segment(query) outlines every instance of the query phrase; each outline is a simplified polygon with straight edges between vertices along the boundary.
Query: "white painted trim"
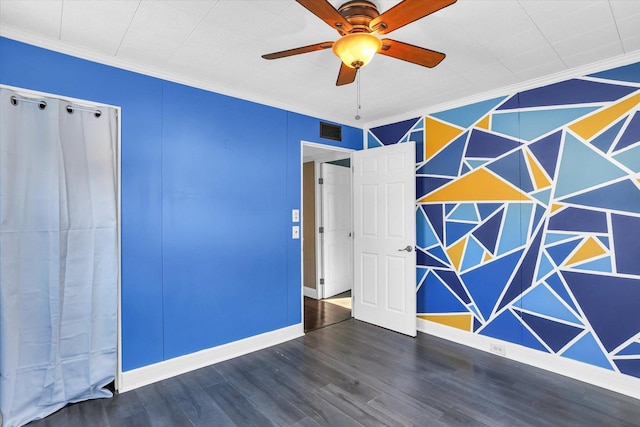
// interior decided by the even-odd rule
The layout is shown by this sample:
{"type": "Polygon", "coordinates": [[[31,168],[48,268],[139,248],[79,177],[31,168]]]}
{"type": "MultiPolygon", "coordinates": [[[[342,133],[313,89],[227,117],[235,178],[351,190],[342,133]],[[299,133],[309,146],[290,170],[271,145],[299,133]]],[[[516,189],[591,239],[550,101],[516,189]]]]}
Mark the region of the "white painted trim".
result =
{"type": "Polygon", "coordinates": [[[121,148],[122,126],[122,112],[120,107],[115,107],[117,110],[117,159],[116,161],[117,175],[117,248],[118,266],[117,289],[117,348],[116,376],[114,386],[116,391],[119,391],[122,383],[122,290],[122,231],[121,210],[122,202],[121,197],[122,193],[121,166],[121,148]]]}
{"type": "Polygon", "coordinates": [[[320,161],[314,160],[314,174],[315,178],[314,182],[315,206],[315,231],[314,229],[316,248],[316,281],[317,299],[322,299],[325,297],[324,286],[321,282],[324,277],[324,267],[325,263],[323,247],[324,245],[324,237],[322,233],[320,233],[320,227],[323,227],[323,212],[322,205],[324,201],[322,195],[322,189],[318,180],[323,178],[322,174],[321,163],[320,161]]]}
{"type": "Polygon", "coordinates": [[[483,351],[489,352],[490,343],[499,343],[503,345],[506,351],[506,357],[490,352],[498,357],[505,357],[512,360],[568,377],[638,399],[640,399],[640,379],[574,360],[532,349],[516,344],[481,335],[475,334],[422,319],[417,318],[418,331],[483,351]]]}
{"type": "Polygon", "coordinates": [[[125,392],[159,381],[240,356],[304,336],[303,323],[290,326],[233,342],[164,361],[122,373],[119,392],[125,392]]]}
{"type": "MultiPolygon", "coordinates": [[[[338,160],[348,157],[351,159],[352,154],[355,150],[348,148],[301,140],[300,143],[300,202],[302,207],[304,198],[303,167],[304,162],[314,161],[314,171],[316,180],[314,183],[314,189],[316,201],[316,220],[321,217],[321,210],[318,201],[321,197],[317,178],[320,176],[319,171],[319,162],[338,160]],[[311,147],[322,148],[328,152],[324,154],[319,154],[305,160],[304,155],[304,147],[311,147]]],[[[320,258],[322,254],[321,249],[320,235],[317,226],[315,231],[316,237],[316,290],[304,286],[304,246],[303,242],[304,230],[303,220],[304,214],[303,209],[301,209],[300,231],[301,239],[301,284],[302,288],[301,303],[301,318],[304,319],[304,296],[310,297],[316,299],[321,299],[320,290],[320,279],[322,275],[321,267],[322,263],[320,258]]]]}
{"type": "Polygon", "coordinates": [[[576,78],[618,67],[631,64],[640,61],[640,50],[633,52],[560,72],[538,78],[488,91],[447,102],[400,114],[382,119],[373,121],[362,124],[365,136],[365,148],[366,146],[366,134],[370,128],[391,124],[418,117],[423,117],[429,114],[440,112],[503,96],[508,96],[523,91],[537,88],[551,84],[561,82],[572,78],[576,78]]]}
{"type": "Polygon", "coordinates": [[[313,289],[305,286],[303,286],[303,295],[306,297],[312,298],[317,300],[318,298],[319,300],[317,289],[313,289]]]}

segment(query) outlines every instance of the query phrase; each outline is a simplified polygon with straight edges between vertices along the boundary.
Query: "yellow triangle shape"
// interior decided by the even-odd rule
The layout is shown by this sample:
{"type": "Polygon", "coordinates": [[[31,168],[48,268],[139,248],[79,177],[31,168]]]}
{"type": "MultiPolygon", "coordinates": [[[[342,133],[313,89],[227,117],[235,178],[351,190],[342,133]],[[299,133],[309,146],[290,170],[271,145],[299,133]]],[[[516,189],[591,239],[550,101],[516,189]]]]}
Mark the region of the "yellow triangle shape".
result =
{"type": "Polygon", "coordinates": [[[452,314],[450,315],[419,315],[418,317],[422,319],[434,322],[466,331],[472,331],[472,314],[452,314]]]}
{"type": "Polygon", "coordinates": [[[553,203],[551,207],[551,212],[553,213],[560,209],[564,207],[565,206],[561,204],[557,204],[553,203]]]}
{"type": "Polygon", "coordinates": [[[494,201],[498,202],[531,200],[525,193],[505,182],[489,172],[485,169],[481,168],[471,172],[423,197],[417,202],[421,203],[438,202],[465,202],[494,201]]]}
{"type": "Polygon", "coordinates": [[[606,254],[606,251],[595,238],[591,237],[584,242],[574,254],[566,263],[566,265],[572,265],[588,259],[600,256],[606,254]]]}
{"type": "Polygon", "coordinates": [[[450,142],[461,134],[463,130],[452,126],[429,117],[425,117],[425,160],[428,160],[450,142]]]}
{"type": "Polygon", "coordinates": [[[463,254],[466,246],[466,239],[462,239],[453,245],[446,251],[449,258],[457,270],[459,270],[462,259],[463,254]]]}
{"type": "Polygon", "coordinates": [[[490,115],[487,115],[476,124],[476,127],[479,128],[489,130],[490,128],[490,115]]]}
{"type": "Polygon", "coordinates": [[[536,187],[536,189],[540,189],[545,188],[551,185],[550,181],[545,174],[535,158],[527,151],[526,153],[534,180],[536,187]]]}
{"type": "Polygon", "coordinates": [[[570,129],[585,140],[590,139],[630,110],[640,103],[640,93],[639,93],[608,107],[602,109],[598,112],[579,121],[570,126],[570,129]]]}
{"type": "Polygon", "coordinates": [[[485,263],[489,261],[493,258],[493,255],[489,252],[485,252],[483,259],[483,263],[485,263]]]}

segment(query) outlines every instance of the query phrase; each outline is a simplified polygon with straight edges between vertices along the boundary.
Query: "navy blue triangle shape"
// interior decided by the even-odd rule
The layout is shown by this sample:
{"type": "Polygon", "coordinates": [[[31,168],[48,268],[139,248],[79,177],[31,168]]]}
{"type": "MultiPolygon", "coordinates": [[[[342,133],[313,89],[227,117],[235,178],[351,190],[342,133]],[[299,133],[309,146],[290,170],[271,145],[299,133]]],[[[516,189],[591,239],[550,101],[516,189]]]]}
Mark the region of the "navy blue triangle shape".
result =
{"type": "Polygon", "coordinates": [[[606,275],[598,275],[578,272],[562,271],[563,277],[596,334],[607,351],[610,352],[638,333],[640,326],[640,311],[637,306],[640,299],[640,280],[606,275]]]}
{"type": "MultiPolygon", "coordinates": [[[[440,178],[426,177],[416,176],[416,199],[419,199],[437,189],[449,182],[453,180],[449,178],[440,178]]],[[[421,173],[419,169],[416,173],[421,173]]]]}
{"type": "MultiPolygon", "coordinates": [[[[521,92],[518,94],[517,107],[512,106],[508,108],[524,108],[544,106],[580,104],[614,101],[631,93],[637,88],[633,87],[617,85],[585,80],[573,79],[521,92]]],[[[505,108],[504,104],[499,109],[505,108]]]]}
{"type": "Polygon", "coordinates": [[[498,310],[500,309],[512,301],[520,295],[534,283],[534,275],[537,264],[544,228],[545,227],[540,227],[538,233],[527,249],[527,251],[521,262],[502,299],[498,306],[498,310]]]}
{"type": "Polygon", "coordinates": [[[420,118],[415,118],[391,124],[369,129],[378,139],[384,145],[389,145],[397,143],[416,123],[420,118]]]}
{"type": "Polygon", "coordinates": [[[540,164],[551,178],[554,179],[562,136],[562,131],[559,131],[530,144],[529,148],[540,164]]]}
{"type": "Polygon", "coordinates": [[[471,300],[469,296],[463,286],[460,280],[455,272],[450,270],[433,270],[447,285],[452,291],[456,293],[465,304],[470,304],[471,300]]]}
{"type": "Polygon", "coordinates": [[[474,129],[470,136],[465,155],[466,157],[485,158],[495,158],[522,145],[517,141],[480,130],[474,129]]]}
{"type": "Polygon", "coordinates": [[[497,213],[476,229],[473,233],[474,237],[490,252],[494,255],[498,237],[501,227],[504,209],[497,213]]]}
{"type": "Polygon", "coordinates": [[[551,348],[554,352],[558,352],[561,349],[583,331],[584,329],[561,323],[527,313],[516,311],[517,315],[551,348]]]}
{"type": "Polygon", "coordinates": [[[639,141],[640,141],[640,113],[636,112],[622,135],[615,148],[615,151],[618,151],[639,141]]]}
{"type": "Polygon", "coordinates": [[[417,248],[416,253],[416,261],[418,266],[432,267],[449,268],[449,267],[437,259],[417,248]]]}
{"type": "MultiPolygon", "coordinates": [[[[606,233],[608,230],[606,214],[604,211],[599,211],[570,207],[568,207],[557,213],[552,216],[549,221],[549,230],[592,232],[606,233]]],[[[603,192],[598,189],[566,200],[579,205],[584,200],[595,199],[598,191],[606,198],[606,194],[613,195],[617,193],[609,189],[603,192]]]]}
{"type": "Polygon", "coordinates": [[[442,209],[443,206],[439,204],[435,205],[423,205],[422,207],[426,215],[434,230],[438,236],[440,242],[444,242],[444,219],[442,209]]]}

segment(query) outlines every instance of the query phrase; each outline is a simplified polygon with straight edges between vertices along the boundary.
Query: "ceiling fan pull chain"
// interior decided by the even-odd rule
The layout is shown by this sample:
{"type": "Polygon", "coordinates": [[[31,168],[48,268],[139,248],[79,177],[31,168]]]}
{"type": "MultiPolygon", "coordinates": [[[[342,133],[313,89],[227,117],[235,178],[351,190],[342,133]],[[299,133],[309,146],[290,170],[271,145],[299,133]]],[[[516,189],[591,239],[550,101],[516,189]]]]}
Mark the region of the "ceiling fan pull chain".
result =
{"type": "Polygon", "coordinates": [[[361,117],[359,113],[361,108],[360,99],[360,76],[362,72],[361,70],[358,70],[357,77],[356,85],[357,97],[357,107],[355,119],[359,121],[361,117]]]}

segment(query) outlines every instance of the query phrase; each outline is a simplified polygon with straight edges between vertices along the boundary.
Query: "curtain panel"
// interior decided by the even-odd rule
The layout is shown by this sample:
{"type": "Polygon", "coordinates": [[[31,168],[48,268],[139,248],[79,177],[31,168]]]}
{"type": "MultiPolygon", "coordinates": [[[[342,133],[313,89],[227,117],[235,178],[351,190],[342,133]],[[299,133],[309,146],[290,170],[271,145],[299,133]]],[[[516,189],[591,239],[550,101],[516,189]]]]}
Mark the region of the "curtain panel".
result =
{"type": "Polygon", "coordinates": [[[118,251],[116,150],[117,146],[117,110],[105,107],[89,107],[50,97],[36,97],[0,87],[0,405],[4,427],[19,426],[52,413],[70,402],[112,396],[103,387],[114,380],[116,372],[118,251]]]}

